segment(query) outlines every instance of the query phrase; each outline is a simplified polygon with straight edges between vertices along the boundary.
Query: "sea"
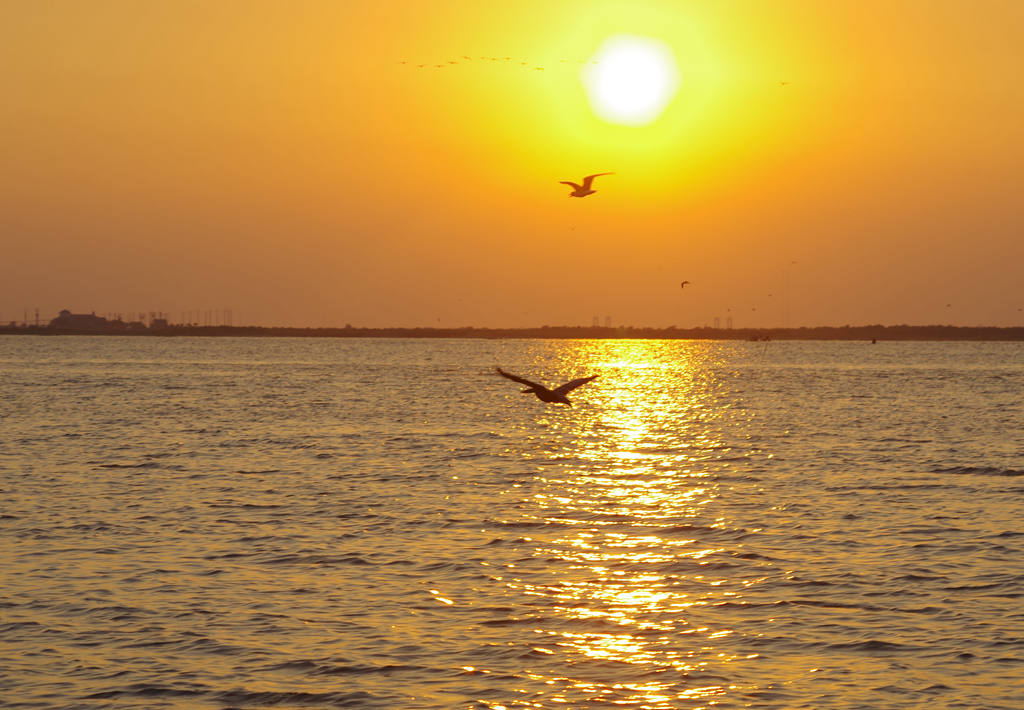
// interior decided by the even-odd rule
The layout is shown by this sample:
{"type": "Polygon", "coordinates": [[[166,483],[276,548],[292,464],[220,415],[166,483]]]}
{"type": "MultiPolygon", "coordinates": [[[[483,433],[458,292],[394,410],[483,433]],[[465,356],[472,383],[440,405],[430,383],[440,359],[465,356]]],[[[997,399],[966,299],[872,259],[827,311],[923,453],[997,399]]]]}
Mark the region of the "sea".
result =
{"type": "Polygon", "coordinates": [[[827,710],[929,708],[1024,709],[1024,343],[615,340],[393,339],[6,336],[0,344],[0,708],[510,710],[761,708],[827,710]],[[580,377],[599,376],[570,394],[572,406],[546,404],[495,373],[495,366],[550,386],[580,377]]]}

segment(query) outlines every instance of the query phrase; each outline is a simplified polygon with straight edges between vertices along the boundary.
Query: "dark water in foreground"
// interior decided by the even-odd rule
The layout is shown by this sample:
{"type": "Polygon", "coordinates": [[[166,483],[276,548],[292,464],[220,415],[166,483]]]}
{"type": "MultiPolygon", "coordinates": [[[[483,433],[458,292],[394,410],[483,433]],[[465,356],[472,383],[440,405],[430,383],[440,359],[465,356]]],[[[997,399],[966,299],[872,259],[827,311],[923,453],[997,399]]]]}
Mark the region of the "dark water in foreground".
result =
{"type": "Polygon", "coordinates": [[[668,708],[1024,708],[1024,523],[1024,348],[1021,344],[612,341],[394,341],[0,337],[0,704],[5,708],[365,708],[369,709],[668,708]],[[597,372],[600,379],[574,392],[572,409],[545,405],[490,372],[494,364],[550,383],[597,372]]]}

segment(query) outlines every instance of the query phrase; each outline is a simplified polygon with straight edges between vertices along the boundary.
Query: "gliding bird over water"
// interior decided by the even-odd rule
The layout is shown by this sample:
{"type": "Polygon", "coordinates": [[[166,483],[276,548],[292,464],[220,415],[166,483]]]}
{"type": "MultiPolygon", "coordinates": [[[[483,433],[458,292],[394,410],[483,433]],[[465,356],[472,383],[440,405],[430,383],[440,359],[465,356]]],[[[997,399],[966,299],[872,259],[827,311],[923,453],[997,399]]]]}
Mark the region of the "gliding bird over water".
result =
{"type": "Polygon", "coordinates": [[[496,368],[497,374],[529,387],[521,393],[534,393],[542,402],[555,403],[560,403],[572,406],[566,394],[574,389],[595,379],[598,375],[576,379],[566,383],[552,390],[538,384],[504,371],[500,368],[496,368]]]}
{"type": "Polygon", "coordinates": [[[560,181],[560,184],[565,184],[574,188],[573,192],[569,193],[569,197],[584,197],[597,192],[591,188],[594,178],[601,176],[615,174],[610,172],[587,175],[583,180],[582,185],[569,181],[560,181]]]}

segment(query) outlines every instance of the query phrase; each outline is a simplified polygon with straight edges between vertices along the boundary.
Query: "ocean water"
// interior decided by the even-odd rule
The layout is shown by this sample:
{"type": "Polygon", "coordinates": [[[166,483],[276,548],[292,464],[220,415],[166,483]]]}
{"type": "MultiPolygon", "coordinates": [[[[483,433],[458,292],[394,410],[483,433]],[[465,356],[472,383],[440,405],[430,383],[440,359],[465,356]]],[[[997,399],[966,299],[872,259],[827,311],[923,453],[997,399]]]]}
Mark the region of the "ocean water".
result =
{"type": "Polygon", "coordinates": [[[798,708],[814,709],[1024,708],[1024,345],[1017,343],[917,343],[272,339],[0,337],[0,706],[7,708],[357,708],[399,710],[798,708]],[[571,393],[574,407],[546,405],[493,373],[494,365],[549,384],[597,373],[599,379],[571,393]]]}

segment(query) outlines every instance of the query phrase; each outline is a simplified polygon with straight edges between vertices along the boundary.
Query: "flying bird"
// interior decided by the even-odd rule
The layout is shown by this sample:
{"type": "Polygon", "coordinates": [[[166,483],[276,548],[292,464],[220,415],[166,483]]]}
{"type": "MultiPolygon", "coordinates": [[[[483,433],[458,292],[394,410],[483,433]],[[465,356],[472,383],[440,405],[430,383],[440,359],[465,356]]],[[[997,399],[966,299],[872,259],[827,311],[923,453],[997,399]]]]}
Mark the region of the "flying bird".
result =
{"type": "Polygon", "coordinates": [[[541,385],[507,372],[497,367],[496,372],[503,377],[527,386],[529,388],[521,391],[524,393],[534,393],[542,402],[553,403],[559,403],[572,406],[566,394],[578,387],[595,379],[598,375],[576,379],[566,383],[552,390],[541,385]]]}
{"type": "Polygon", "coordinates": [[[687,285],[692,283],[687,280],[683,281],[680,283],[681,288],[685,288],[686,284],[687,285]]]}
{"type": "Polygon", "coordinates": [[[583,179],[582,185],[569,181],[560,181],[560,184],[565,184],[574,188],[573,192],[569,193],[569,197],[584,197],[597,192],[591,188],[594,178],[605,175],[610,175],[615,173],[608,172],[589,175],[583,179]]]}

